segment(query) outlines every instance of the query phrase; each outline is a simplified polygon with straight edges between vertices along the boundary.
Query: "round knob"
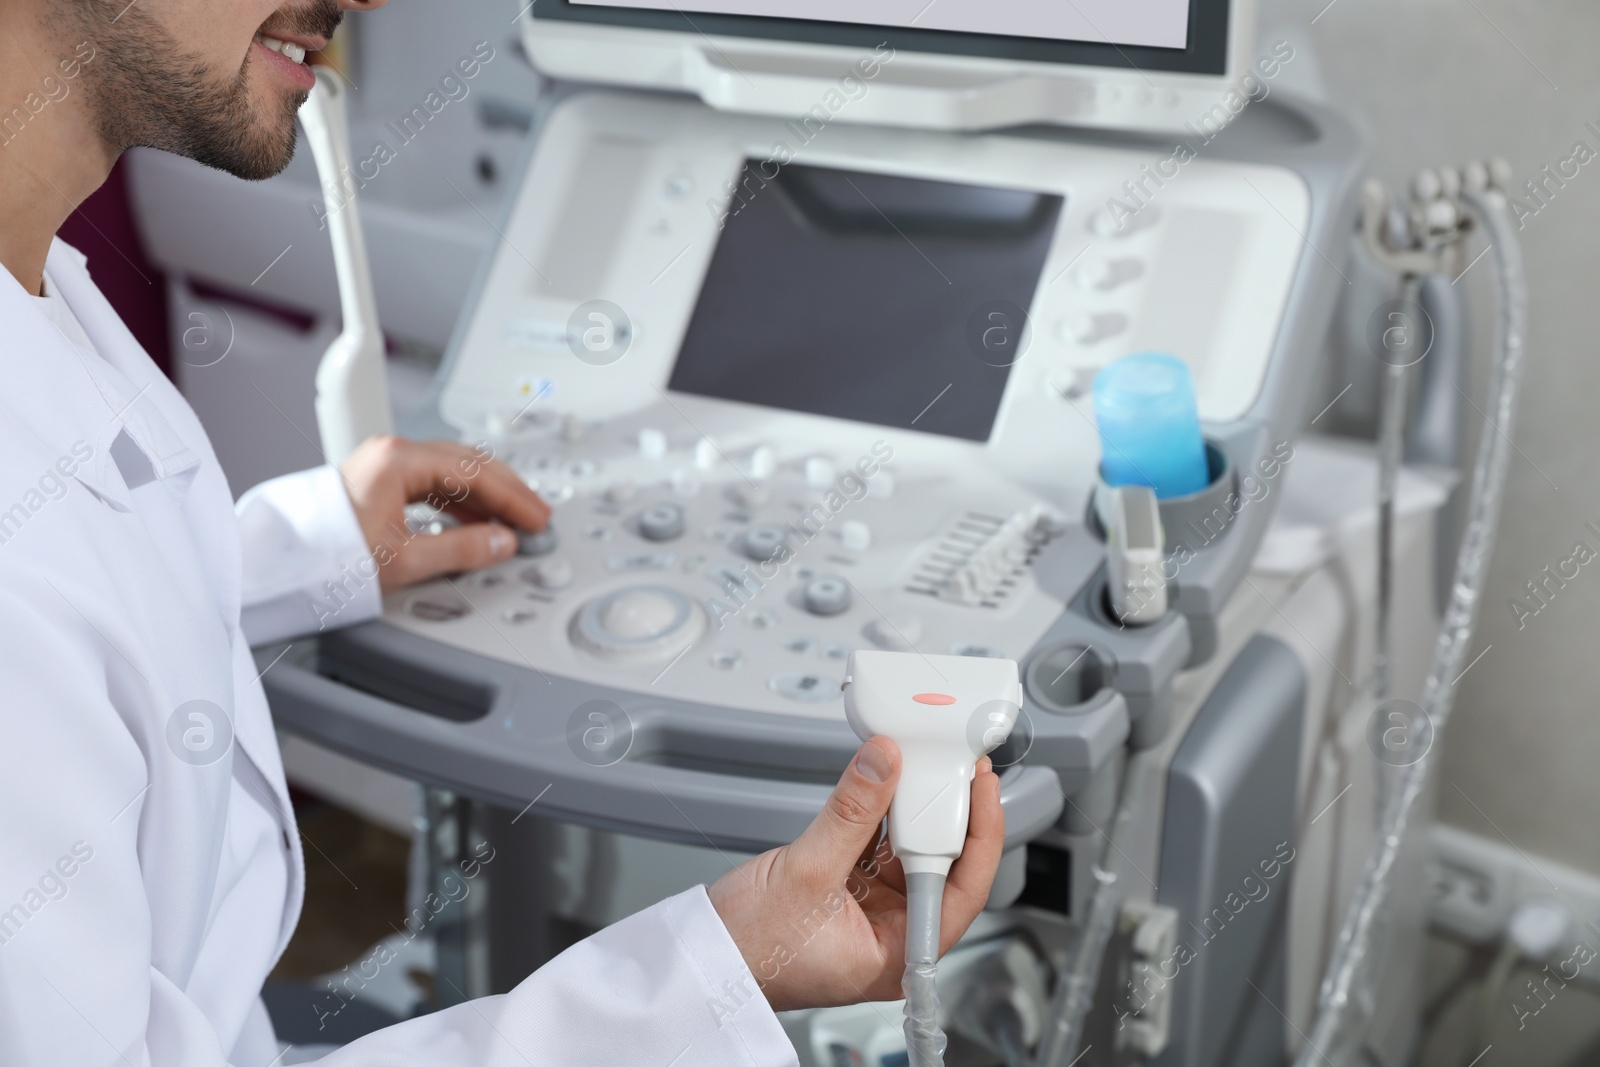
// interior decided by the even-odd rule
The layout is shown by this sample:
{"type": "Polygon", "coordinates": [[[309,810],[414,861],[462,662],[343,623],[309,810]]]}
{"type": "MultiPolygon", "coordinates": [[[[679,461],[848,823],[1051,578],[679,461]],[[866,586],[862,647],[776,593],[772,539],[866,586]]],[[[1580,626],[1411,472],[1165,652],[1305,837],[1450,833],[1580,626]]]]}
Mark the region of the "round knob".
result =
{"type": "Polygon", "coordinates": [[[840,525],[840,537],[841,547],[850,552],[864,552],[870,548],[872,541],[871,529],[866,523],[859,520],[847,520],[840,525]]]}
{"type": "Polygon", "coordinates": [[[559,538],[553,526],[536,533],[520,533],[518,539],[518,554],[525,557],[533,557],[544,556],[555,550],[559,543],[559,538]]]}
{"type": "Polygon", "coordinates": [[[766,523],[754,526],[746,532],[741,542],[741,547],[744,554],[756,562],[767,562],[787,547],[787,533],[783,527],[776,524],[766,523]]]}
{"type": "Polygon", "coordinates": [[[886,649],[898,651],[913,650],[915,642],[922,636],[922,624],[917,616],[906,613],[875,619],[865,627],[866,636],[875,644],[886,649]]]}
{"type": "Polygon", "coordinates": [[[1093,315],[1082,312],[1073,312],[1058,320],[1057,332],[1060,339],[1069,343],[1088,344],[1096,340],[1097,326],[1093,315]]]}
{"type": "Polygon", "coordinates": [[[824,576],[808,582],[803,593],[803,598],[806,609],[813,614],[826,617],[840,614],[848,610],[852,602],[852,593],[850,585],[844,579],[834,576],[824,576]]]}
{"type": "Polygon", "coordinates": [[[804,471],[806,483],[810,488],[821,489],[831,486],[835,477],[835,463],[827,457],[821,456],[815,456],[805,460],[804,471]]]}
{"type": "Polygon", "coordinates": [[[1430,169],[1423,169],[1416,174],[1413,180],[1413,193],[1419,200],[1433,200],[1442,195],[1443,185],[1438,173],[1430,169]]]}
{"type": "Polygon", "coordinates": [[[574,643],[592,654],[611,661],[637,663],[672,659],[693,645],[703,633],[706,625],[704,614],[693,601],[678,591],[662,586],[635,586],[613,592],[588,603],[573,618],[568,634],[574,643]]]}
{"type": "Polygon", "coordinates": [[[623,592],[605,602],[597,613],[597,620],[601,628],[607,635],[629,641],[650,640],[670,632],[678,623],[681,597],[672,598],[655,589],[636,589],[623,592]]]}
{"type": "Polygon", "coordinates": [[[1100,369],[1098,365],[1067,368],[1051,376],[1049,384],[1051,389],[1058,397],[1070,401],[1089,395],[1092,389],[1093,379],[1100,369]]]}
{"type": "Polygon", "coordinates": [[[1110,212],[1103,208],[1092,213],[1087,220],[1087,228],[1095,237],[1109,237],[1118,233],[1121,227],[1119,220],[1110,212]]]}
{"type": "Polygon", "coordinates": [[[648,460],[660,460],[666,456],[668,449],[666,436],[661,430],[646,428],[639,431],[638,436],[638,446],[641,457],[648,460]]]}
{"type": "Polygon", "coordinates": [[[685,518],[683,508],[675,504],[658,504],[644,510],[639,517],[639,532],[647,541],[658,542],[672,540],[681,536],[685,528],[685,518]]]}
{"type": "Polygon", "coordinates": [[[703,437],[697,442],[694,454],[694,462],[697,469],[708,470],[716,466],[721,457],[720,453],[714,441],[708,437],[703,437]]]}
{"type": "Polygon", "coordinates": [[[532,584],[542,589],[555,590],[564,588],[572,583],[574,575],[570,563],[561,559],[545,559],[528,568],[524,573],[524,578],[532,584]]]}
{"type": "Polygon", "coordinates": [[[777,463],[776,454],[773,448],[767,445],[759,445],[752,452],[750,459],[750,476],[758,480],[768,479],[775,472],[777,463]]]}
{"type": "Polygon", "coordinates": [[[1127,317],[1121,313],[1112,312],[1094,315],[1079,313],[1068,316],[1058,323],[1058,334],[1062,340],[1070,344],[1090,345],[1123,332],[1128,323],[1127,317]]]}
{"type": "Polygon", "coordinates": [[[1115,273],[1109,261],[1096,256],[1090,256],[1073,271],[1073,279],[1080,289],[1087,290],[1106,289],[1111,287],[1115,278],[1115,273]]]}

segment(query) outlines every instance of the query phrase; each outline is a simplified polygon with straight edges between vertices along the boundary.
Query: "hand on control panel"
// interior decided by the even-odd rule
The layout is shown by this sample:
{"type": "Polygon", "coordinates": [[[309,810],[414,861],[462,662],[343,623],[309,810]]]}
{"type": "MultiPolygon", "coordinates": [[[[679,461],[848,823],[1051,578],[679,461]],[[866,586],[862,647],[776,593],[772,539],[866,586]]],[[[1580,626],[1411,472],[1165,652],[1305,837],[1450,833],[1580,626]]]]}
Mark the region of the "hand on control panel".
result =
{"type": "Polygon", "coordinates": [[[380,585],[386,592],[442,575],[487,566],[508,559],[518,548],[518,532],[534,533],[547,528],[551,510],[512,470],[486,452],[467,445],[443,441],[416,442],[388,435],[367,439],[345,460],[341,470],[357,520],[379,568],[380,585]],[[405,506],[422,501],[462,521],[462,526],[436,534],[410,534],[405,521],[405,506]]]}
{"type": "MultiPolygon", "coordinates": [[[[880,832],[901,770],[901,756],[893,740],[879,736],[864,744],[816,819],[794,843],[748,860],[708,888],[710,899],[774,1011],[898,999],[905,962],[905,875],[880,832]]],[[[984,756],[971,783],[971,807],[964,850],[949,872],[941,919],[941,953],[950,947],[966,930],[986,903],[1005,841],[999,779],[984,756]]]]}

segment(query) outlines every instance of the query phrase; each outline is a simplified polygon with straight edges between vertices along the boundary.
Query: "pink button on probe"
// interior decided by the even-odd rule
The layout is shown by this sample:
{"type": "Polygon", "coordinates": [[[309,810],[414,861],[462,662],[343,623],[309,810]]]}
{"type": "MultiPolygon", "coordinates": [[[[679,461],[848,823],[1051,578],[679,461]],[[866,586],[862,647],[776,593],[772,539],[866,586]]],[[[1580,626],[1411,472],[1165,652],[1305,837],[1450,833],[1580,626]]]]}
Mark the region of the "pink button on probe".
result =
{"type": "Polygon", "coordinates": [[[914,701],[926,705],[947,706],[957,702],[957,698],[950,695],[938,693],[922,693],[911,697],[914,701]]]}

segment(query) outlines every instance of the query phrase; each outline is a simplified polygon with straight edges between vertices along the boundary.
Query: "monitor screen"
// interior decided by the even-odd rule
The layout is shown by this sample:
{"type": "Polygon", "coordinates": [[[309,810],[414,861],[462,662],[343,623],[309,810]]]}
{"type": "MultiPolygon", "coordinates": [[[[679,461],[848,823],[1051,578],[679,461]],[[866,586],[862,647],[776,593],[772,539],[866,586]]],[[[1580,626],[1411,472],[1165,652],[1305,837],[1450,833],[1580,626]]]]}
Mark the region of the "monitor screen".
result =
{"type": "Polygon", "coordinates": [[[851,0],[559,0],[531,0],[532,18],[681,33],[703,43],[714,37],[742,37],[873,50],[885,45],[904,51],[1074,65],[1111,67],[1134,71],[1218,75],[1226,73],[1231,0],[1077,0],[1061,3],[1033,0],[880,0],[868,5],[851,0]]]}
{"type": "Polygon", "coordinates": [[[584,5],[697,13],[772,17],[968,33],[1180,49],[1188,44],[1189,0],[1077,0],[1074,4],[1053,0],[897,0],[882,0],[866,6],[855,0],[683,0],[573,0],[584,5]]]}
{"type": "Polygon", "coordinates": [[[1032,303],[1063,206],[1061,195],[747,159],[667,387],[674,391],[885,426],[905,428],[979,442],[989,438],[1011,368],[1025,341],[1025,311],[1032,303]]]}

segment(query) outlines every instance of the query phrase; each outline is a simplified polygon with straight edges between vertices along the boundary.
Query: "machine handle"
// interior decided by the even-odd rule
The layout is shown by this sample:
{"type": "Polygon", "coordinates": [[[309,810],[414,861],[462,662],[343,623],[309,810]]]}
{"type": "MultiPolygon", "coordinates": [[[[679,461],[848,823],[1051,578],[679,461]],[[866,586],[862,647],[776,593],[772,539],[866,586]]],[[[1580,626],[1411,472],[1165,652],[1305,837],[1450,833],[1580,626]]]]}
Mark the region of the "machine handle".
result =
{"type": "MultiPolygon", "coordinates": [[[[668,754],[678,726],[666,712],[645,708],[628,716],[631,745],[612,761],[571,743],[572,724],[559,693],[537,707],[527,691],[506,683],[488,685],[489,711],[463,721],[416,709],[320,673],[308,650],[286,656],[262,678],[277,723],[313,742],[394,773],[517,811],[535,807],[546,817],[634,835],[752,853],[794,840],[821,809],[831,790],[831,781],[786,781],[760,774],[759,766],[735,774],[715,751],[705,767],[691,767],[668,754]]],[[[1007,849],[1024,844],[1058,819],[1065,802],[1052,769],[1014,766],[1002,774],[1002,802],[1007,818],[1007,849]]],[[[800,722],[789,729],[775,721],[777,743],[816,779],[842,770],[857,743],[844,723],[800,722]]],[[[770,770],[782,774],[782,760],[772,760],[770,770]]]]}

